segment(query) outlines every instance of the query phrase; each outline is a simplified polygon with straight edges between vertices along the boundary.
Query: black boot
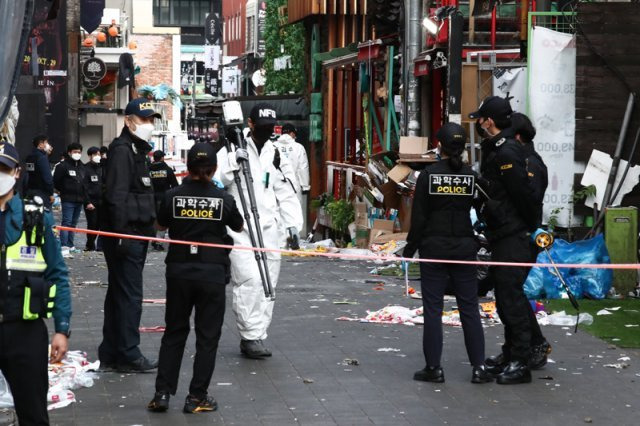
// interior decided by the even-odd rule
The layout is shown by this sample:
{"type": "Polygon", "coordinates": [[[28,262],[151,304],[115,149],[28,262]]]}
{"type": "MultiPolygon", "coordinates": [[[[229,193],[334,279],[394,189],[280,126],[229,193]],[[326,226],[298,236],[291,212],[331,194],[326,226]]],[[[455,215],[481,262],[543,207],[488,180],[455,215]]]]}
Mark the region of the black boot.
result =
{"type": "Polygon", "coordinates": [[[497,384],[513,384],[530,383],[532,379],[530,371],[528,367],[525,363],[518,361],[511,361],[507,367],[501,374],[497,376],[497,384]]]}
{"type": "Polygon", "coordinates": [[[500,354],[490,357],[485,360],[485,370],[490,374],[496,376],[502,373],[507,366],[509,362],[508,358],[502,351],[500,354]]]}
{"type": "Polygon", "coordinates": [[[483,365],[478,367],[474,367],[472,371],[472,376],[471,383],[478,384],[493,382],[494,378],[492,374],[487,371],[485,366],[483,365]]]}
{"type": "Polygon", "coordinates": [[[431,382],[436,383],[443,383],[445,380],[443,369],[440,367],[430,367],[428,366],[423,369],[414,373],[413,379],[419,381],[431,382]]]}
{"type": "Polygon", "coordinates": [[[551,345],[545,340],[543,343],[539,345],[533,346],[531,352],[531,356],[529,360],[529,368],[532,370],[538,370],[543,368],[547,363],[548,359],[548,355],[551,353],[552,349],[551,345]]]}

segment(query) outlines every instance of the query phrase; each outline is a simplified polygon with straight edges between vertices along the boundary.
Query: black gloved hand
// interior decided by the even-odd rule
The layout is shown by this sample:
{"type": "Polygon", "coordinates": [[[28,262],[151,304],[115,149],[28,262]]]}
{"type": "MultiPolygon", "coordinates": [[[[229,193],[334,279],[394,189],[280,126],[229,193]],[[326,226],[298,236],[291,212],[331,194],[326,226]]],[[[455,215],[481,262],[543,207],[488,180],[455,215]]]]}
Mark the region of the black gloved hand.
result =
{"type": "Polygon", "coordinates": [[[296,228],[295,227],[291,227],[287,229],[288,233],[287,242],[288,247],[292,250],[298,250],[300,249],[299,238],[299,234],[296,228]]]}

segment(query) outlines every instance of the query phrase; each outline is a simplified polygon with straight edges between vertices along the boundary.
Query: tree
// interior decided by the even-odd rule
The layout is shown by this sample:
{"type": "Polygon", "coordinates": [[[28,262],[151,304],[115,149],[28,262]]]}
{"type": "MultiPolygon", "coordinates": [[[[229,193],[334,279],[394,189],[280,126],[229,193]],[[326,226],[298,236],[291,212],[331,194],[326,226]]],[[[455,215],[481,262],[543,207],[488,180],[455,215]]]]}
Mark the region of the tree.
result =
{"type": "Polygon", "coordinates": [[[266,47],[264,66],[266,73],[266,93],[275,92],[279,94],[296,93],[302,93],[305,87],[305,35],[304,26],[300,23],[289,25],[286,19],[281,19],[279,15],[279,7],[287,5],[287,0],[267,0],[265,27],[265,49],[266,47]],[[283,70],[274,70],[274,60],[284,56],[291,56],[290,67],[283,70]]]}

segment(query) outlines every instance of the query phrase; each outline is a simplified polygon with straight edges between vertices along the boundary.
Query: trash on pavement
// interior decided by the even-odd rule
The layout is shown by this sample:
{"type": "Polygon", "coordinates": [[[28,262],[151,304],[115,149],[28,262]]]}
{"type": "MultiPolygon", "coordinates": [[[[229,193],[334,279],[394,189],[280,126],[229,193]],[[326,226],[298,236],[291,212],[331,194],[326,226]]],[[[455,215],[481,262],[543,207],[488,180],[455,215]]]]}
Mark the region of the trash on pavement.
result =
{"type": "Polygon", "coordinates": [[[94,383],[95,376],[93,372],[99,368],[99,361],[89,362],[86,353],[79,351],[69,351],[61,362],[56,364],[49,364],[49,373],[48,410],[51,410],[67,406],[76,401],[74,391],[78,389],[92,387],[94,383]]]}
{"type": "MultiPolygon", "coordinates": [[[[569,243],[560,239],[555,240],[554,244],[548,251],[554,262],[558,264],[566,263],[575,264],[609,264],[611,262],[602,234],[590,239],[569,243]]],[[[604,299],[611,288],[613,277],[613,271],[606,269],[580,269],[574,268],[570,269],[562,268],[560,272],[571,289],[576,298],[588,297],[592,299],[604,299]]],[[[565,292],[553,268],[532,267],[524,286],[525,293],[529,299],[538,299],[544,297],[548,299],[560,299],[565,292]]],[[[537,263],[549,263],[549,258],[545,250],[537,256],[537,263]]]]}
{"type": "Polygon", "coordinates": [[[630,366],[630,364],[622,362],[618,363],[603,364],[603,367],[618,369],[624,369],[630,366]]]}
{"type": "MultiPolygon", "coordinates": [[[[576,315],[569,315],[564,311],[551,314],[547,314],[546,312],[539,312],[537,315],[538,323],[541,325],[574,326],[576,323],[576,315]]],[[[581,313],[579,321],[580,324],[589,325],[593,324],[593,316],[588,313],[581,313]]]]}
{"type": "Polygon", "coordinates": [[[158,333],[166,331],[164,326],[154,326],[152,327],[139,327],[139,331],[142,333],[158,333]]]}
{"type": "Polygon", "coordinates": [[[389,347],[385,347],[383,348],[378,348],[377,352],[401,352],[401,349],[393,348],[389,347]]]}

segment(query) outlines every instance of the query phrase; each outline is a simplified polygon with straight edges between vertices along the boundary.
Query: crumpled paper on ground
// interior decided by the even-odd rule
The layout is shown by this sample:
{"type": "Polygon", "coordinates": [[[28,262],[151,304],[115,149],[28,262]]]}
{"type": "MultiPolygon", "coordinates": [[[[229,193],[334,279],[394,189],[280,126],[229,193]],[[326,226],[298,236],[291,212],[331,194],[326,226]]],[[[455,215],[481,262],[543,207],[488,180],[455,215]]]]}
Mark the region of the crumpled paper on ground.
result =
{"type": "MultiPolygon", "coordinates": [[[[367,311],[367,316],[363,318],[341,317],[336,319],[340,321],[354,321],[368,323],[393,324],[401,324],[411,326],[418,324],[424,324],[423,311],[422,307],[412,309],[401,306],[388,306],[376,311],[367,311]]],[[[487,302],[479,305],[481,318],[489,320],[493,322],[498,322],[496,311],[495,302],[487,302]]],[[[461,326],[460,316],[458,310],[452,310],[450,311],[444,311],[442,317],[442,321],[444,325],[457,326],[461,326]]]]}

